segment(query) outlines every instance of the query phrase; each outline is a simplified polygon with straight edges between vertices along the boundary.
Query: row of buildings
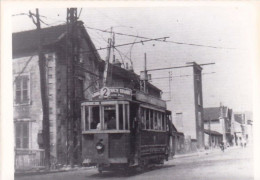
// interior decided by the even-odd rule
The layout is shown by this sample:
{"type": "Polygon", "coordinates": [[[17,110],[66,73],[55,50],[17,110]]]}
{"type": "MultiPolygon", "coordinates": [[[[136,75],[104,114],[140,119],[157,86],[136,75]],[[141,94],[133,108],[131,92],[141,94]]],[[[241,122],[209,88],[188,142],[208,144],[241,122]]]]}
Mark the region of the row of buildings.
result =
{"type": "Polygon", "coordinates": [[[173,123],[178,131],[184,134],[183,148],[180,149],[180,153],[190,151],[195,151],[204,148],[219,147],[220,142],[224,142],[226,146],[230,146],[239,145],[252,142],[253,138],[252,133],[252,126],[253,124],[251,112],[234,112],[231,107],[223,106],[220,102],[220,105],[216,107],[204,107],[203,104],[202,79],[202,67],[194,62],[193,65],[182,70],[187,74],[194,74],[191,76],[184,76],[181,78],[174,79],[172,83],[172,93],[167,105],[172,112],[173,118],[173,123]]]}
{"type": "MultiPolygon", "coordinates": [[[[168,103],[168,107],[172,112],[174,128],[176,133],[175,139],[177,152],[191,151],[200,148],[217,146],[220,141],[224,141],[229,145],[239,145],[243,139],[250,140],[252,136],[251,132],[252,124],[252,119],[247,117],[244,113],[238,114],[234,113],[231,109],[223,106],[211,108],[203,108],[201,66],[193,62],[191,66],[186,69],[195,75],[182,79],[177,80],[172,84],[174,86],[171,99],[168,103]]],[[[13,33],[12,39],[13,43],[13,59],[14,113],[15,145],[15,170],[44,166],[43,133],[43,127],[42,106],[40,90],[40,78],[38,52],[39,33],[35,30],[13,33]]],[[[66,56],[67,30],[67,25],[60,25],[42,29],[41,33],[43,49],[46,61],[46,73],[49,108],[50,145],[51,159],[53,163],[68,164],[69,158],[69,148],[73,148],[73,155],[76,163],[80,164],[81,138],[80,108],[77,108],[75,118],[79,119],[73,130],[74,136],[73,146],[69,146],[70,142],[68,121],[68,65],[66,56]]],[[[105,67],[105,63],[100,57],[95,47],[82,22],[78,22],[77,35],[80,51],[86,53],[81,53],[75,63],[75,100],[79,106],[81,100],[91,100],[93,92],[101,88],[103,83],[103,75],[105,67]]],[[[140,79],[138,75],[134,73],[132,69],[122,68],[120,62],[116,60],[111,65],[110,73],[113,81],[110,81],[110,86],[117,87],[125,87],[133,89],[140,89],[140,79]]],[[[160,89],[148,82],[147,87],[149,93],[159,98],[162,93],[160,89]]]]}
{"type": "MultiPolygon", "coordinates": [[[[94,92],[103,87],[103,75],[105,68],[105,63],[100,57],[82,22],[78,21],[75,25],[77,26],[77,40],[80,48],[80,52],[85,52],[79,54],[78,61],[74,62],[75,71],[74,75],[75,91],[75,100],[76,102],[74,119],[76,123],[72,130],[69,121],[68,112],[70,97],[68,90],[69,69],[68,60],[66,56],[68,39],[67,36],[67,24],[41,29],[42,44],[46,62],[46,81],[49,109],[50,150],[51,160],[51,164],[70,164],[71,157],[71,147],[73,154],[74,164],[82,164],[81,153],[81,138],[80,103],[85,100],[91,100],[94,92]],[[70,135],[71,131],[73,132],[73,141],[72,143],[70,135]]],[[[44,165],[43,114],[41,92],[38,51],[39,37],[37,30],[30,30],[21,32],[13,33],[12,37],[13,49],[13,58],[12,62],[13,66],[14,114],[15,144],[15,170],[23,170],[38,167],[43,167],[44,165]]],[[[140,89],[140,77],[130,68],[122,68],[121,64],[118,60],[114,59],[110,65],[108,71],[110,80],[106,83],[108,87],[123,87],[133,89],[140,89]]],[[[162,93],[160,89],[150,83],[146,83],[146,90],[153,96],[160,98],[162,93]]]]}

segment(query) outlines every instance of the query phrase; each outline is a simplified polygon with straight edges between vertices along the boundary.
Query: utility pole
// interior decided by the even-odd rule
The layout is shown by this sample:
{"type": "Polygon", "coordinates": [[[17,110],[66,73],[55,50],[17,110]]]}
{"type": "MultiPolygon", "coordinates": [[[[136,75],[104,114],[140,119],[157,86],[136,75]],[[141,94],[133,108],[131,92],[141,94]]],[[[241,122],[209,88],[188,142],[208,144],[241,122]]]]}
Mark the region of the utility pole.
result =
{"type": "Polygon", "coordinates": [[[111,51],[111,47],[112,43],[110,38],[108,39],[107,54],[105,64],[104,74],[103,77],[104,75],[103,83],[103,87],[107,86],[108,82],[108,74],[109,66],[109,62],[111,51]]]}
{"type": "Polygon", "coordinates": [[[78,35],[77,24],[77,9],[75,8],[68,8],[67,11],[67,39],[66,43],[67,51],[66,58],[67,56],[67,110],[68,108],[67,115],[67,164],[70,164],[73,168],[75,161],[74,154],[77,143],[76,138],[77,140],[77,133],[80,133],[76,131],[77,117],[76,106],[77,108],[76,99],[75,84],[76,86],[75,77],[75,65],[78,61],[78,59],[79,49],[77,39],[78,41],[77,33],[78,35]]]}
{"type": "Polygon", "coordinates": [[[144,55],[144,92],[147,93],[147,65],[146,52],[144,55]]]}
{"type": "Polygon", "coordinates": [[[43,131],[42,129],[43,137],[43,141],[45,152],[45,165],[48,170],[50,166],[50,138],[49,119],[49,111],[48,92],[46,86],[47,86],[46,79],[46,62],[45,57],[43,51],[42,43],[41,28],[38,7],[36,10],[36,15],[35,15],[30,12],[30,17],[32,18],[33,22],[36,26],[39,39],[38,50],[39,64],[40,78],[41,98],[42,104],[43,118],[42,125],[43,131]],[[34,15],[36,18],[36,23],[33,17],[34,15]]]}
{"type": "Polygon", "coordinates": [[[140,80],[140,91],[144,91],[142,92],[146,93],[148,92],[147,85],[148,78],[147,71],[147,63],[146,52],[144,55],[144,71],[141,71],[140,80]]]}

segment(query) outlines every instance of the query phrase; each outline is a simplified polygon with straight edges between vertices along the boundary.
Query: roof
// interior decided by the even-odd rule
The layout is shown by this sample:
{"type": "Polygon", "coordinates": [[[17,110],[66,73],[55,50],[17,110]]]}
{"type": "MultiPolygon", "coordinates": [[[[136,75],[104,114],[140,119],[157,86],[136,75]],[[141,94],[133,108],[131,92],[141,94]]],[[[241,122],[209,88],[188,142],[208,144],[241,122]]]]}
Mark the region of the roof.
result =
{"type": "Polygon", "coordinates": [[[203,110],[204,112],[203,111],[204,115],[202,116],[204,116],[204,120],[210,120],[219,119],[220,115],[220,111],[219,107],[212,107],[208,108],[204,108],[203,110]]]}
{"type": "Polygon", "coordinates": [[[234,114],[234,117],[235,121],[241,124],[244,124],[244,121],[243,114],[234,114]]]}
{"type": "MultiPolygon", "coordinates": [[[[39,37],[38,32],[34,29],[32,30],[14,33],[12,35],[12,42],[13,54],[25,51],[33,51],[38,49],[39,37]]],[[[41,30],[41,34],[43,43],[43,45],[47,45],[52,44],[58,41],[61,37],[66,31],[66,24],[61,25],[55,26],[54,26],[46,28],[42,28],[41,30]]]]}
{"type": "MultiPolygon", "coordinates": [[[[38,50],[39,36],[39,35],[36,29],[31,30],[27,31],[13,33],[12,36],[13,51],[13,55],[21,53],[35,52],[38,50]]],[[[65,24],[61,24],[63,25],[54,26],[46,28],[42,28],[41,31],[41,35],[43,43],[43,47],[44,46],[52,45],[58,42],[65,37],[67,29],[67,25],[65,24]]],[[[113,73],[122,77],[125,78],[132,80],[137,84],[139,85],[140,77],[135,73],[120,67],[113,65],[113,73]]],[[[81,32],[83,33],[85,38],[91,46],[91,49],[97,57],[97,59],[101,60],[100,56],[99,56],[98,52],[95,51],[96,49],[89,35],[83,25],[83,22],[80,21],[78,22],[81,28],[81,32]]],[[[154,89],[160,93],[161,91],[160,89],[148,82],[148,88],[154,89]]],[[[100,65],[104,67],[105,63],[104,61],[100,61],[100,65]]]]}
{"type": "Polygon", "coordinates": [[[204,128],[204,132],[207,134],[213,135],[222,136],[222,134],[216,131],[205,129],[204,128]]]}
{"type": "MultiPolygon", "coordinates": [[[[114,73],[119,76],[124,77],[128,78],[126,79],[131,78],[129,79],[133,80],[139,85],[140,80],[140,76],[136,74],[136,73],[125,69],[117,66],[115,65],[113,65],[113,73],[114,73]]],[[[159,88],[148,82],[147,84],[149,89],[149,87],[152,89],[154,89],[160,92],[162,91],[159,88]]]]}
{"type": "Polygon", "coordinates": [[[223,117],[231,119],[229,118],[231,118],[232,110],[225,106],[221,106],[221,107],[211,107],[202,109],[204,110],[204,120],[206,121],[211,120],[215,120],[220,118],[221,117],[221,109],[222,107],[223,112],[222,113],[223,113],[223,117]]]}

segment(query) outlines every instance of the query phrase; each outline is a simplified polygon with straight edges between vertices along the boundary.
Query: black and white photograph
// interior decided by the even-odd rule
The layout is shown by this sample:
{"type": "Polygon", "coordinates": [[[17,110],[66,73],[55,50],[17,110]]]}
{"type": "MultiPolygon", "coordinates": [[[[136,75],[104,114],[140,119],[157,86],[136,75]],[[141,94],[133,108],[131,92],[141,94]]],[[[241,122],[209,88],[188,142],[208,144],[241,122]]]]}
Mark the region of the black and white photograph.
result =
{"type": "Polygon", "coordinates": [[[259,96],[256,90],[259,85],[255,77],[260,75],[258,52],[259,28],[259,6],[255,3],[246,1],[208,2],[184,1],[115,1],[111,2],[101,1],[93,2],[89,1],[39,2],[32,1],[24,4],[20,2],[3,3],[1,9],[5,9],[1,15],[4,33],[1,32],[1,63],[5,64],[1,69],[1,161],[1,179],[30,180],[45,180],[126,179],[137,180],[141,179],[186,180],[251,180],[260,178],[257,174],[256,159],[260,157],[256,153],[257,140],[255,127],[258,123],[256,107],[259,96]]]}

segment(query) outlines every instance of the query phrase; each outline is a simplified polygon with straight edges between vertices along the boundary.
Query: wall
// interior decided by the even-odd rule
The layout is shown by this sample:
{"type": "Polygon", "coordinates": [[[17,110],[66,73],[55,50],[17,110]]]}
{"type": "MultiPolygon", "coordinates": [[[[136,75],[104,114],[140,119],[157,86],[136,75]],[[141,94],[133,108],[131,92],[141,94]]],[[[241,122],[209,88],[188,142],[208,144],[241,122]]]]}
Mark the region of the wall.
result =
{"type": "Polygon", "coordinates": [[[204,129],[211,130],[212,131],[216,131],[222,134],[223,134],[223,129],[222,124],[220,120],[216,121],[218,122],[214,121],[211,121],[210,124],[210,128],[208,122],[205,122],[204,125],[204,129]]]}
{"type": "Polygon", "coordinates": [[[197,147],[201,148],[204,146],[204,142],[203,111],[203,103],[202,86],[201,71],[200,67],[195,65],[194,68],[192,67],[183,68],[175,73],[180,76],[176,76],[173,72],[173,78],[171,84],[171,96],[170,100],[167,104],[168,109],[172,111],[173,118],[173,122],[175,125],[178,131],[183,132],[186,138],[191,138],[192,142],[197,142],[197,147]],[[181,76],[185,74],[187,76],[181,76]],[[181,113],[181,119],[179,118],[181,113]]]}
{"type": "MultiPolygon", "coordinates": [[[[85,100],[91,100],[93,92],[99,89],[102,79],[99,77],[104,74],[102,74],[98,60],[96,56],[92,53],[84,53],[79,56],[79,62],[75,63],[75,84],[76,98],[75,115],[74,120],[76,120],[75,126],[73,131],[75,136],[74,143],[74,152],[75,163],[81,164],[81,131],[82,133],[81,124],[81,114],[80,103],[85,100]]],[[[66,64],[67,60],[65,54],[65,50],[57,47],[56,51],[57,53],[56,76],[56,89],[57,97],[56,95],[57,109],[57,154],[59,164],[64,164],[68,163],[68,142],[69,144],[68,134],[69,130],[67,117],[68,113],[68,107],[67,103],[68,99],[67,94],[67,85],[68,87],[67,78],[67,66],[66,64]]],[[[89,51],[90,47],[89,45],[85,40],[82,34],[80,36],[81,41],[80,43],[81,51],[89,51]]]]}
{"type": "MultiPolygon", "coordinates": [[[[168,109],[172,111],[173,120],[173,124],[174,124],[178,131],[183,132],[185,136],[185,138],[189,136],[193,139],[196,139],[196,127],[194,99],[194,86],[193,77],[191,76],[186,76],[188,77],[177,78],[173,78],[171,85],[172,85],[171,100],[172,101],[167,102],[167,105],[168,109]],[[182,123],[178,122],[177,123],[176,113],[182,113],[182,123]]],[[[192,66],[187,68],[183,68],[182,73],[185,74],[193,74],[193,70],[192,66]]]]}
{"type": "MultiPolygon", "coordinates": [[[[38,112],[42,112],[41,98],[41,94],[39,92],[40,83],[39,78],[38,57],[37,56],[33,56],[33,58],[28,62],[29,58],[30,60],[30,55],[26,57],[22,57],[18,58],[12,60],[13,68],[13,77],[14,81],[15,79],[18,75],[29,75],[29,103],[23,105],[19,105],[14,103],[14,123],[21,121],[28,121],[30,125],[29,126],[29,149],[39,149],[37,138],[38,133],[42,128],[42,114],[38,112]],[[24,68],[27,63],[27,66],[24,70],[24,68]],[[20,73],[23,71],[23,73],[21,74],[20,73]]],[[[14,88],[14,101],[15,99],[15,87],[14,88]]],[[[15,82],[14,85],[15,86],[15,82]]]]}

